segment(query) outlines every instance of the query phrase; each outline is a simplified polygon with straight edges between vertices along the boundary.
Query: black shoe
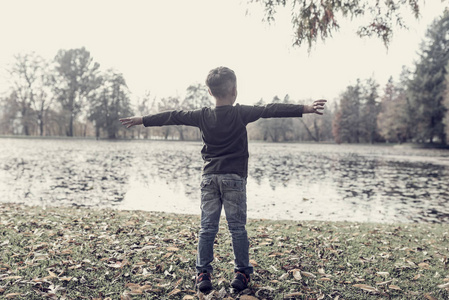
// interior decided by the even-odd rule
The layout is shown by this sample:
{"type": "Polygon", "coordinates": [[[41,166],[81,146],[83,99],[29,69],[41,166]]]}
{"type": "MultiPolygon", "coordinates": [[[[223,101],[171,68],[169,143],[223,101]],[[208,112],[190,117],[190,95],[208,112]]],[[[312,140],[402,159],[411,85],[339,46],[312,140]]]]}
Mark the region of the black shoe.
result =
{"type": "Polygon", "coordinates": [[[203,272],[198,274],[196,281],[197,286],[202,293],[206,292],[212,289],[211,278],[211,274],[206,271],[203,272]]]}
{"type": "Polygon", "coordinates": [[[249,281],[250,283],[250,276],[240,272],[236,272],[235,277],[231,283],[231,286],[235,289],[240,291],[246,289],[248,286],[249,281]]]}

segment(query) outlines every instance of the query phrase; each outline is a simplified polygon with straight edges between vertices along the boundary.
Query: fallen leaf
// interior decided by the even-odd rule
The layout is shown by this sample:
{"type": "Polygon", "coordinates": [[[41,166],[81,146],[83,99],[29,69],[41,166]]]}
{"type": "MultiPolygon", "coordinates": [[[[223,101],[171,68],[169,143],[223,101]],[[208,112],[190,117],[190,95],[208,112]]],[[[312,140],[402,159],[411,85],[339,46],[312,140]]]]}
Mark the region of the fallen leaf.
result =
{"type": "Polygon", "coordinates": [[[14,298],[18,296],[20,296],[23,294],[19,293],[11,293],[4,296],[6,297],[4,298],[9,299],[14,298]]]}
{"type": "Polygon", "coordinates": [[[127,283],[126,285],[125,283],[125,288],[134,289],[139,289],[140,287],[140,285],[139,284],[131,283],[127,283]]]}
{"type": "Polygon", "coordinates": [[[399,286],[395,285],[389,285],[389,288],[393,290],[401,290],[401,288],[399,286]]]}
{"type": "Polygon", "coordinates": [[[368,292],[376,294],[380,292],[375,288],[371,286],[364,284],[356,284],[354,285],[353,286],[361,289],[368,292]]]}
{"type": "Polygon", "coordinates": [[[417,266],[414,262],[407,260],[407,262],[411,267],[416,268],[417,268],[417,266]]]}
{"type": "Polygon", "coordinates": [[[387,280],[389,281],[380,282],[376,282],[376,285],[380,286],[385,285],[386,285],[392,282],[394,280],[387,280]]]}
{"type": "Polygon", "coordinates": [[[251,259],[249,261],[253,267],[258,267],[259,266],[257,262],[255,260],[251,259]]]}
{"type": "Polygon", "coordinates": [[[69,282],[71,280],[72,280],[73,277],[60,277],[59,279],[60,281],[64,281],[69,282]]]}
{"type": "Polygon", "coordinates": [[[181,292],[181,290],[176,288],[167,295],[169,296],[175,295],[181,292]]]}
{"type": "Polygon", "coordinates": [[[286,298],[297,297],[295,296],[300,296],[304,295],[300,292],[296,292],[292,293],[286,294],[284,296],[284,300],[286,298]]]}
{"type": "Polygon", "coordinates": [[[293,271],[292,269],[293,276],[296,280],[300,280],[302,279],[301,272],[299,269],[294,269],[293,271]]]}
{"type": "Polygon", "coordinates": [[[120,299],[123,300],[132,300],[132,297],[127,293],[123,293],[125,294],[122,294],[120,299]]]}
{"type": "Polygon", "coordinates": [[[153,290],[152,286],[150,285],[144,285],[140,287],[141,290],[145,292],[146,291],[153,290]]]}
{"type": "Polygon", "coordinates": [[[250,295],[243,295],[238,299],[243,300],[257,300],[259,299],[255,297],[250,295]]]}
{"type": "Polygon", "coordinates": [[[130,291],[129,294],[132,295],[142,295],[143,293],[144,292],[140,289],[134,289],[130,291]]]}
{"type": "Polygon", "coordinates": [[[447,289],[449,288],[449,282],[441,285],[438,285],[438,288],[442,288],[447,289]]]}
{"type": "Polygon", "coordinates": [[[194,299],[194,296],[189,295],[185,295],[182,299],[183,300],[190,300],[194,299]]]}
{"type": "Polygon", "coordinates": [[[309,277],[316,278],[316,277],[313,273],[302,271],[301,270],[301,274],[307,277],[309,277]]]}
{"type": "Polygon", "coordinates": [[[165,249],[169,252],[175,252],[179,250],[179,248],[175,247],[168,247],[165,249]]]}
{"type": "Polygon", "coordinates": [[[423,274],[419,274],[415,275],[412,279],[414,282],[414,280],[418,280],[422,275],[423,274]]]}
{"type": "Polygon", "coordinates": [[[430,267],[428,263],[419,263],[418,265],[420,268],[428,270],[430,267]]]}
{"type": "Polygon", "coordinates": [[[332,279],[325,277],[318,279],[321,281],[331,281],[332,279]]]}
{"type": "Polygon", "coordinates": [[[428,300],[438,300],[438,299],[434,297],[429,294],[425,294],[424,297],[428,300]]]}
{"type": "Polygon", "coordinates": [[[389,273],[387,272],[377,272],[376,274],[383,277],[388,277],[389,275],[389,273]]]}
{"type": "Polygon", "coordinates": [[[1,279],[3,280],[7,280],[14,279],[12,280],[16,279],[20,279],[23,277],[21,276],[8,276],[1,279]]]}
{"type": "Polygon", "coordinates": [[[217,285],[219,286],[227,281],[225,278],[222,277],[217,280],[217,285]]]}

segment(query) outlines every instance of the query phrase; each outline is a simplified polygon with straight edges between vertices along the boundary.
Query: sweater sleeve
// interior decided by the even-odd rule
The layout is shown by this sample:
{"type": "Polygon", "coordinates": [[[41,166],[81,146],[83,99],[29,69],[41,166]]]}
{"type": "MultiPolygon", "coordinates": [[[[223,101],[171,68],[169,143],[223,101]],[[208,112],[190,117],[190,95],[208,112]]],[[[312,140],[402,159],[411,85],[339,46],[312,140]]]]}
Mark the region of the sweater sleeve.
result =
{"type": "Polygon", "coordinates": [[[173,110],[145,116],[143,118],[143,125],[146,127],[155,126],[176,125],[199,126],[199,121],[201,113],[201,110],[187,111],[177,110],[173,110]]]}
{"type": "Polygon", "coordinates": [[[304,107],[303,105],[293,104],[276,103],[272,103],[262,106],[249,106],[243,105],[241,106],[243,114],[243,117],[246,123],[250,123],[255,121],[261,118],[277,118],[298,117],[302,117],[304,107]]]}

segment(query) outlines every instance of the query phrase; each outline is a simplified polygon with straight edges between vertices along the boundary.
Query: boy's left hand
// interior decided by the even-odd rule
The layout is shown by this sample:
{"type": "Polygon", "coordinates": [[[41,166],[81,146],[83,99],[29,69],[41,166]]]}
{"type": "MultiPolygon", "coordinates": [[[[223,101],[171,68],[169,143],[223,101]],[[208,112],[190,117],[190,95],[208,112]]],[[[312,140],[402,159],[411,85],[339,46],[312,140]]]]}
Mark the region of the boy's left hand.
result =
{"type": "Polygon", "coordinates": [[[118,120],[122,123],[122,124],[128,128],[129,128],[136,125],[142,125],[143,123],[143,118],[139,116],[133,116],[135,117],[122,118],[118,120]]]}
{"type": "Polygon", "coordinates": [[[317,113],[315,114],[323,115],[323,111],[325,106],[325,103],[328,101],[324,99],[318,99],[320,100],[315,100],[312,105],[306,105],[304,111],[304,113],[317,113]]]}

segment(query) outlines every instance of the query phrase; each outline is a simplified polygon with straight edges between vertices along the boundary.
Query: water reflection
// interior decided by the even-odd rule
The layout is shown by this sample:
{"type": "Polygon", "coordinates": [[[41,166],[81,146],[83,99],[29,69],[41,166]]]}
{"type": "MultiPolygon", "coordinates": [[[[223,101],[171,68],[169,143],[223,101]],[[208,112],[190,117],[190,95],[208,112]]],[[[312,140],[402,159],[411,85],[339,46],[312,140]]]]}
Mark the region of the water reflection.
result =
{"type": "MultiPolygon", "coordinates": [[[[425,150],[358,146],[275,144],[251,143],[248,184],[248,214],[251,218],[337,220],[383,222],[449,222],[449,152],[440,150],[425,150]]],[[[199,184],[202,164],[200,154],[201,143],[153,142],[134,141],[124,142],[61,140],[30,140],[2,139],[0,155],[0,193],[2,202],[15,202],[44,205],[77,205],[165,211],[187,213],[199,213],[199,184]]]]}

